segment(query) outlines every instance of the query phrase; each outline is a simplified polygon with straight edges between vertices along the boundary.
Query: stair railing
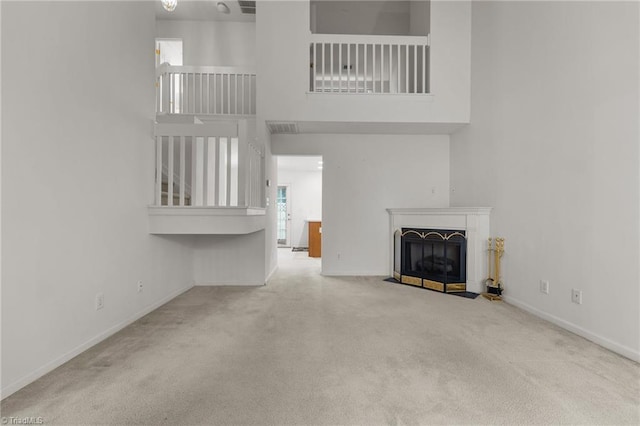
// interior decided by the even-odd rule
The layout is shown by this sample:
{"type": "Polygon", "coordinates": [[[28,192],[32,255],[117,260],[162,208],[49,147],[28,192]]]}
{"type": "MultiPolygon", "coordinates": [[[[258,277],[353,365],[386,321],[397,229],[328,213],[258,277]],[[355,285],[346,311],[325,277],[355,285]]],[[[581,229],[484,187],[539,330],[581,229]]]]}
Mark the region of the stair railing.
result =
{"type": "Polygon", "coordinates": [[[164,63],[156,69],[156,113],[179,114],[228,115],[256,115],[256,76],[255,71],[238,67],[198,66],[174,66],[164,63]]]}
{"type": "Polygon", "coordinates": [[[264,207],[263,179],[264,175],[264,149],[251,140],[249,133],[250,128],[246,120],[218,120],[202,124],[155,123],[156,166],[155,187],[155,205],[171,207],[264,207]]]}
{"type": "Polygon", "coordinates": [[[352,94],[389,94],[424,95],[430,92],[429,76],[430,36],[389,36],[312,34],[310,41],[310,92],[352,94]]]}

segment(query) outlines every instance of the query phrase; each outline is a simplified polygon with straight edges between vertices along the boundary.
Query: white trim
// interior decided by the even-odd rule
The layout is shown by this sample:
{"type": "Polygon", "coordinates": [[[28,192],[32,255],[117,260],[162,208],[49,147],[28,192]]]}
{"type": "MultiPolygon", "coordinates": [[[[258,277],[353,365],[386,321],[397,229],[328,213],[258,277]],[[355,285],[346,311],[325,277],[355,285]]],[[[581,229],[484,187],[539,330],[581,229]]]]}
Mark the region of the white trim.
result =
{"type": "Polygon", "coordinates": [[[213,136],[236,138],[238,137],[238,120],[227,119],[223,120],[214,120],[203,122],[200,124],[177,122],[179,123],[169,122],[155,122],[153,128],[154,132],[154,136],[180,136],[203,137],[215,137],[213,136]]]}
{"type": "Polygon", "coordinates": [[[257,287],[264,286],[264,283],[258,282],[249,282],[233,283],[223,282],[219,283],[209,282],[205,282],[201,283],[196,283],[195,286],[200,287],[253,287],[257,287]]]}
{"type": "Polygon", "coordinates": [[[349,34],[331,34],[309,33],[309,43],[323,43],[328,44],[332,43],[337,44],[380,44],[386,45],[390,44],[395,45],[413,45],[417,44],[430,45],[430,35],[371,35],[349,34]]]}
{"type": "Polygon", "coordinates": [[[333,271],[321,271],[321,276],[344,277],[380,277],[381,281],[382,281],[390,276],[382,271],[367,271],[359,270],[361,271],[354,270],[348,271],[335,270],[333,271]]]}
{"type": "Polygon", "coordinates": [[[390,208],[386,209],[390,215],[440,215],[444,214],[453,215],[465,215],[469,214],[478,215],[489,215],[492,209],[491,207],[445,207],[443,208],[390,208]]]}
{"type": "Polygon", "coordinates": [[[182,65],[171,65],[167,63],[161,63],[156,69],[156,76],[159,76],[164,73],[180,73],[187,74],[192,73],[201,74],[199,73],[208,74],[222,74],[245,75],[257,76],[255,69],[249,67],[227,66],[204,66],[182,65]]]}
{"type": "Polygon", "coordinates": [[[70,360],[116,333],[134,322],[192,288],[194,283],[192,283],[170,294],[159,301],[150,305],[123,321],[102,332],[76,347],[70,351],[30,373],[0,390],[0,399],[4,399],[70,360]]]}
{"type": "Polygon", "coordinates": [[[640,362],[640,352],[634,350],[630,348],[593,333],[577,325],[538,309],[530,305],[508,296],[503,295],[503,300],[507,303],[512,305],[550,322],[562,328],[593,342],[601,346],[636,362],[640,362]]]}
{"type": "Polygon", "coordinates": [[[250,216],[266,216],[266,209],[261,207],[222,206],[162,206],[148,205],[148,212],[150,216],[162,216],[166,215],[171,216],[250,216]]]}

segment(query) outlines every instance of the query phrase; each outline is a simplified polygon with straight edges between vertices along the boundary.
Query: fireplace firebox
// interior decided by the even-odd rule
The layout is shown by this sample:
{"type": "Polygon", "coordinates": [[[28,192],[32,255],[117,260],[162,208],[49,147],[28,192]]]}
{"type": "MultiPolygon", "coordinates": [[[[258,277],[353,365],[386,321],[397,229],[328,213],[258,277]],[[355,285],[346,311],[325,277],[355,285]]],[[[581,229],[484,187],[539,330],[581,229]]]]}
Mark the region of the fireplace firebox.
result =
{"type": "Polygon", "coordinates": [[[447,293],[466,291],[466,238],[465,231],[455,230],[425,229],[415,228],[403,228],[395,232],[394,278],[401,283],[447,293]]]}

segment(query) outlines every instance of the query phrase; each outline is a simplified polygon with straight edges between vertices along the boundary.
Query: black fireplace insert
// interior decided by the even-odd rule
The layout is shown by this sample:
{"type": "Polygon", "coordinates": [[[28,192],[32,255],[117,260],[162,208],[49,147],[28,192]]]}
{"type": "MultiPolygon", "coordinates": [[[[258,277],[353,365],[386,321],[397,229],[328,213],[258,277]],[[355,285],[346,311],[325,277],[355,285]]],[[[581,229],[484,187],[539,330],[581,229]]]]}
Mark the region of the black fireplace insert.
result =
{"type": "Polygon", "coordinates": [[[416,228],[403,228],[395,232],[394,278],[402,283],[443,292],[466,292],[466,238],[465,231],[457,230],[426,229],[416,228]]]}

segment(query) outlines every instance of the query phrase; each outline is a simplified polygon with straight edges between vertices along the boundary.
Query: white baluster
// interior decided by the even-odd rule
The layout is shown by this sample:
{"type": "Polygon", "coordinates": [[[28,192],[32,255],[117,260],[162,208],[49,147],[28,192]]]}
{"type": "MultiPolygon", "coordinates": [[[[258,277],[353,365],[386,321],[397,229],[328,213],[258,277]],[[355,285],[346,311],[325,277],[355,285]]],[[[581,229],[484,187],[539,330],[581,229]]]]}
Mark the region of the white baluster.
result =
{"type": "Polygon", "coordinates": [[[227,114],[231,114],[231,76],[228,72],[226,75],[227,79],[227,86],[226,84],[227,90],[226,89],[227,96],[227,114]]]}
{"type": "Polygon", "coordinates": [[[368,59],[367,55],[368,49],[368,44],[363,44],[364,50],[364,74],[363,78],[364,82],[364,92],[367,93],[367,77],[368,79],[367,71],[368,59]]]}
{"type": "Polygon", "coordinates": [[[231,164],[232,156],[232,138],[227,138],[227,142],[226,157],[227,155],[226,164],[226,199],[225,206],[231,206],[231,175],[232,168],[231,164]]]}
{"type": "Polygon", "coordinates": [[[238,78],[239,74],[237,73],[234,75],[235,79],[235,90],[234,94],[235,98],[235,113],[237,116],[238,112],[238,101],[239,97],[238,84],[238,78]]]}
{"type": "Polygon", "coordinates": [[[409,45],[405,45],[405,53],[406,51],[405,60],[405,93],[409,93],[409,45]]]}
{"type": "Polygon", "coordinates": [[[167,176],[168,184],[168,193],[167,200],[168,206],[173,206],[173,201],[174,169],[174,137],[170,135],[168,142],[168,178],[167,176]]]}
{"type": "Polygon", "coordinates": [[[417,84],[417,61],[418,63],[417,50],[418,46],[417,45],[413,45],[414,55],[413,60],[414,58],[414,85],[412,93],[418,93],[417,84]]]}
{"type": "Polygon", "coordinates": [[[211,206],[218,206],[217,189],[217,164],[216,160],[217,156],[217,152],[216,137],[208,137],[207,140],[207,203],[211,206]]]}
{"type": "Polygon", "coordinates": [[[376,53],[375,49],[376,45],[372,43],[372,85],[373,93],[376,93],[376,82],[375,78],[376,72],[375,74],[376,66],[376,53]]]}
{"type": "Polygon", "coordinates": [[[334,43],[330,43],[330,58],[331,80],[330,89],[333,94],[334,90],[334,43]]]}
{"type": "Polygon", "coordinates": [[[206,113],[209,114],[210,112],[210,80],[211,74],[207,73],[206,74],[206,113]]]}
{"type": "Polygon", "coordinates": [[[397,93],[401,93],[402,91],[402,86],[400,86],[400,76],[401,68],[400,63],[400,58],[402,55],[402,46],[400,45],[398,45],[398,65],[397,63],[398,68],[396,71],[396,75],[398,78],[398,88],[396,92],[397,93]]]}
{"type": "Polygon", "coordinates": [[[215,205],[218,206],[220,205],[220,161],[216,159],[218,159],[220,155],[220,137],[214,138],[215,164],[214,177],[215,175],[214,182],[214,195],[215,205]]]}
{"type": "Polygon", "coordinates": [[[381,43],[380,46],[380,93],[384,93],[384,44],[381,43]]]}
{"type": "Polygon", "coordinates": [[[162,136],[156,136],[156,189],[156,205],[158,206],[162,205],[162,149],[163,147],[162,136]]]}
{"type": "Polygon", "coordinates": [[[312,69],[312,74],[311,91],[314,92],[316,91],[316,87],[317,63],[317,56],[316,58],[317,52],[316,43],[311,43],[311,47],[312,69]]]}
{"type": "Polygon", "coordinates": [[[185,137],[181,135],[180,140],[180,148],[179,146],[180,154],[180,177],[179,188],[180,186],[179,193],[179,205],[184,207],[185,203],[185,167],[186,163],[185,158],[185,137]]]}
{"type": "Polygon", "coordinates": [[[360,81],[359,72],[359,52],[360,44],[356,43],[355,46],[356,51],[355,60],[356,65],[355,70],[355,92],[358,93],[359,91],[359,79],[360,81]]]}
{"type": "Polygon", "coordinates": [[[195,203],[198,207],[204,205],[204,142],[203,137],[194,137],[195,145],[195,172],[196,190],[195,203]]]}
{"type": "Polygon", "coordinates": [[[322,70],[321,74],[322,82],[322,92],[325,92],[325,77],[326,73],[325,60],[325,49],[326,43],[322,43],[322,56],[321,60],[322,64],[322,70]]]}
{"type": "Polygon", "coordinates": [[[202,139],[202,151],[203,165],[202,188],[202,205],[205,206],[211,205],[210,200],[208,194],[210,182],[209,171],[209,142],[208,144],[209,137],[204,136],[202,139]]]}
{"type": "Polygon", "coordinates": [[[339,64],[338,68],[339,78],[339,92],[342,92],[343,90],[342,84],[343,80],[343,75],[342,56],[342,43],[340,43],[339,46],[339,64]]]}

